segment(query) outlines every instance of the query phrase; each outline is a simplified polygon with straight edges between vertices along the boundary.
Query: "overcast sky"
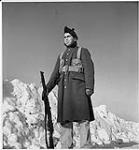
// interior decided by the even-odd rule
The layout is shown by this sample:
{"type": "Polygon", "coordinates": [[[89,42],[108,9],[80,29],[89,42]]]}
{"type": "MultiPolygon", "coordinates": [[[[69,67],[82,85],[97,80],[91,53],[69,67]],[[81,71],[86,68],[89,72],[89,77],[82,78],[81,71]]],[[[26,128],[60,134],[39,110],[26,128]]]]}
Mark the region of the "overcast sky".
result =
{"type": "Polygon", "coordinates": [[[102,2],[94,3],[96,2],[74,3],[32,3],[34,2],[26,3],[19,3],[3,3],[2,10],[3,18],[2,22],[3,28],[3,79],[7,79],[12,80],[17,78],[24,82],[29,83],[33,82],[40,86],[40,76],[39,71],[41,70],[45,72],[46,79],[48,80],[55,64],[58,54],[64,50],[65,48],[63,44],[63,30],[65,25],[75,28],[79,38],[79,45],[88,48],[90,52],[95,65],[95,93],[93,96],[93,105],[98,106],[103,104],[108,106],[108,109],[117,115],[127,120],[138,121],[139,116],[138,113],[137,88],[137,2],[102,2]]]}

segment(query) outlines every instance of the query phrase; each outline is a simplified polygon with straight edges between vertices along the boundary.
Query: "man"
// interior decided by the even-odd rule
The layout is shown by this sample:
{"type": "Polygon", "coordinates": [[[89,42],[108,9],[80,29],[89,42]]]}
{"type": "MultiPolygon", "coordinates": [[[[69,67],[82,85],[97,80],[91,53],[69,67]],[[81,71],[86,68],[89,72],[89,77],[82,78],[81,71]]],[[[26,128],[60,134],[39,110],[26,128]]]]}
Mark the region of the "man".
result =
{"type": "Polygon", "coordinates": [[[57,120],[61,125],[61,139],[60,137],[61,144],[61,148],[72,148],[73,146],[73,122],[75,122],[79,123],[80,127],[80,147],[85,147],[85,145],[90,143],[91,141],[89,126],[89,122],[94,120],[94,116],[92,107],[91,102],[91,96],[94,92],[94,65],[91,59],[91,55],[87,49],[78,47],[77,43],[78,37],[74,29],[71,29],[65,26],[64,31],[64,44],[66,48],[66,50],[58,56],[58,58],[56,64],[49,81],[46,86],[46,90],[43,91],[43,96],[45,96],[46,92],[48,89],[48,93],[56,86],[54,85],[58,85],[58,115],[57,120]]]}

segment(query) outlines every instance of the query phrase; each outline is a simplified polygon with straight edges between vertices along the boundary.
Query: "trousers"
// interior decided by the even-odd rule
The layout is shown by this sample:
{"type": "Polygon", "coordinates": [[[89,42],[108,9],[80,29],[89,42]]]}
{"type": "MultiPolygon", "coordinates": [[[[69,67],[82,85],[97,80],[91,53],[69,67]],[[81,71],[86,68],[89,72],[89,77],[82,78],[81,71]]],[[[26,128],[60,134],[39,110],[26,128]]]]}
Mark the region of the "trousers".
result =
{"type": "Polygon", "coordinates": [[[81,122],[77,122],[76,124],[78,127],[78,132],[77,130],[76,133],[73,129],[73,122],[65,123],[66,124],[61,124],[61,135],[60,139],[61,145],[61,149],[64,149],[73,148],[75,146],[77,149],[78,148],[84,148],[85,146],[86,145],[91,144],[90,126],[90,125],[89,121],[79,121],[81,122]],[[74,134],[78,133],[77,132],[79,133],[79,147],[76,144],[76,147],[75,144],[73,141],[74,134]]]}

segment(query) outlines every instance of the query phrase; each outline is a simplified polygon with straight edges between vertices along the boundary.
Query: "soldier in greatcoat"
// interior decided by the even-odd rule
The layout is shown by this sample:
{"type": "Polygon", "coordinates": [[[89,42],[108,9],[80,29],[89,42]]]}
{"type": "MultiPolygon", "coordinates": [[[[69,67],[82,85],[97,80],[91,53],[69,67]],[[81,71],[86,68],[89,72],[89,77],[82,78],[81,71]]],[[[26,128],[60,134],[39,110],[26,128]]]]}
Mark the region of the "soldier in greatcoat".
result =
{"type": "Polygon", "coordinates": [[[91,96],[94,92],[94,64],[91,58],[90,52],[86,48],[80,47],[77,44],[78,37],[76,33],[73,28],[71,29],[66,26],[64,29],[64,44],[66,48],[65,51],[60,54],[57,59],[56,65],[46,86],[47,87],[43,92],[43,96],[45,96],[46,92],[46,90],[48,90],[48,94],[57,84],[58,86],[58,115],[57,120],[61,125],[61,148],[72,148],[73,146],[73,122],[75,122],[79,123],[80,127],[80,147],[85,147],[85,145],[90,143],[91,141],[90,133],[89,122],[94,120],[94,115],[92,106],[91,101],[91,96]]]}

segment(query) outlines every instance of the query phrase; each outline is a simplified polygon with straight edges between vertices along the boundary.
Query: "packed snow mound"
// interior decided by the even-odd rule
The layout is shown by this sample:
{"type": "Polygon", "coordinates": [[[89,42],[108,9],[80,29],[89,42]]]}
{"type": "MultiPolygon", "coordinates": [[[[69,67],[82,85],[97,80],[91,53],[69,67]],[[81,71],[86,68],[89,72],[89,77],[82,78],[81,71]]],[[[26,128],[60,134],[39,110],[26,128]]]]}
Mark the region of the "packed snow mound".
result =
{"type": "Polygon", "coordinates": [[[107,109],[106,105],[102,105],[98,107],[97,106],[94,110],[95,116],[95,122],[92,122],[91,125],[92,138],[95,142],[96,140],[99,144],[99,142],[103,144],[107,144],[112,142],[112,141],[124,143],[133,142],[139,143],[139,123],[132,122],[130,121],[126,121],[118,117],[112,113],[107,109]]]}
{"type": "MultiPolygon", "coordinates": [[[[5,91],[10,91],[10,94],[5,95],[3,101],[3,111],[2,109],[3,115],[3,148],[26,149],[46,148],[45,141],[44,118],[44,104],[41,99],[42,87],[37,88],[35,84],[28,84],[24,83],[17,79],[10,82],[6,81],[9,85],[11,84],[12,90],[5,89],[5,91]]],[[[90,123],[90,128],[92,141],[92,145],[97,145],[97,146],[101,145],[110,144],[114,142],[119,144],[124,143],[134,142],[139,143],[139,123],[132,122],[130,121],[126,121],[118,117],[112,113],[107,109],[106,105],[102,105],[94,108],[95,120],[90,123]]],[[[57,113],[57,91],[52,91],[49,95],[49,100],[51,108],[53,124],[54,126],[54,135],[53,133],[55,147],[60,149],[60,140],[59,142],[60,134],[60,124],[56,123],[57,113]]],[[[74,142],[75,148],[79,148],[79,138],[78,125],[74,122],[74,142]]]]}
{"type": "Polygon", "coordinates": [[[44,131],[44,122],[43,124],[44,113],[42,110],[42,104],[40,101],[40,96],[38,92],[38,90],[34,84],[26,84],[16,79],[10,82],[13,86],[13,88],[12,95],[15,97],[6,97],[4,98],[3,107],[3,141],[3,147],[6,148],[15,148],[19,149],[24,148],[33,148],[31,149],[45,147],[44,131]]]}

